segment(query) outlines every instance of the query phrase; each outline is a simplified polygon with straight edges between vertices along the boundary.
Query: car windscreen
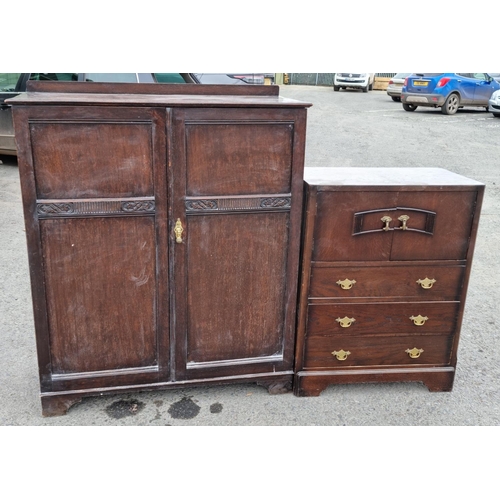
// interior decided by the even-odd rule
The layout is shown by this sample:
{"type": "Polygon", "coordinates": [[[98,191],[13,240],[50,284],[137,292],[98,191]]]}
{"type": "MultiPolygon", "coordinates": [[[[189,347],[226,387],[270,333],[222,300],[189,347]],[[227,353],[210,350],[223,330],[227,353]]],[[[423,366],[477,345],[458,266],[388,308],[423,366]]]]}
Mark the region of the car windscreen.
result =
{"type": "Polygon", "coordinates": [[[0,73],[0,92],[14,92],[16,88],[17,83],[21,75],[20,73],[0,73]]]}

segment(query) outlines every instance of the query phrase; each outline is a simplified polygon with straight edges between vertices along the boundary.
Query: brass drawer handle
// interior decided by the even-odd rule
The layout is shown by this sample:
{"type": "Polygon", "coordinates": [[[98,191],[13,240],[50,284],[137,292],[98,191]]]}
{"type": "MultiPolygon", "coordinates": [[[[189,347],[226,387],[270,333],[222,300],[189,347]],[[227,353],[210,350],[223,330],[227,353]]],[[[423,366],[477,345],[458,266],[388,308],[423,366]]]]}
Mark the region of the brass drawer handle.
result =
{"type": "Polygon", "coordinates": [[[411,316],[409,319],[413,321],[415,325],[420,326],[424,325],[425,323],[429,318],[425,316],[417,315],[419,316],[411,316]]]}
{"type": "Polygon", "coordinates": [[[352,287],[356,282],[356,280],[350,280],[346,278],[347,279],[340,281],[342,280],[337,281],[336,284],[340,286],[342,289],[347,290],[352,288],[352,287]]]}
{"type": "Polygon", "coordinates": [[[385,216],[381,218],[381,220],[384,224],[383,230],[385,231],[389,231],[390,229],[389,224],[392,220],[392,218],[388,216],[385,216]]]}
{"type": "Polygon", "coordinates": [[[174,230],[175,235],[176,239],[176,243],[183,243],[182,234],[184,230],[184,229],[182,225],[181,220],[178,218],[175,225],[174,230]]]}
{"type": "Polygon", "coordinates": [[[407,222],[410,218],[409,216],[405,215],[400,215],[402,216],[398,217],[398,220],[402,222],[402,225],[398,228],[402,230],[407,230],[407,222]]]}
{"type": "Polygon", "coordinates": [[[419,358],[422,352],[424,352],[424,350],[423,349],[419,349],[415,347],[412,349],[406,349],[405,352],[406,353],[408,354],[410,358],[414,359],[419,358]]]}
{"type": "Polygon", "coordinates": [[[417,280],[416,282],[421,285],[422,288],[426,289],[430,289],[436,281],[435,279],[430,279],[426,277],[426,278],[422,280],[422,279],[417,280]]]}
{"type": "Polygon", "coordinates": [[[341,318],[337,318],[336,321],[337,322],[339,323],[341,327],[346,328],[350,327],[352,324],[352,323],[356,321],[354,318],[350,318],[346,316],[347,317],[341,318]]]}
{"type": "Polygon", "coordinates": [[[347,358],[351,353],[349,351],[345,351],[342,349],[339,351],[333,351],[331,354],[335,356],[337,360],[342,361],[346,360],[347,358]]]}

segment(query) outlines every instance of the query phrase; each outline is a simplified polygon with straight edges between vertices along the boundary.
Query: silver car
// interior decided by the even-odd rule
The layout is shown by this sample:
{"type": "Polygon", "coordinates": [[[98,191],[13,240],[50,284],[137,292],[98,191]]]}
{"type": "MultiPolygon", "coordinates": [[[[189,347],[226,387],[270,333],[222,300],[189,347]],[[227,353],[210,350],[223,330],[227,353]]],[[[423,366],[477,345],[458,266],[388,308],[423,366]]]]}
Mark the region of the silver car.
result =
{"type": "Polygon", "coordinates": [[[489,106],[488,107],[488,111],[492,113],[494,117],[499,118],[500,118],[500,90],[496,90],[498,91],[493,92],[488,102],[489,106]]]}
{"type": "Polygon", "coordinates": [[[391,97],[393,101],[400,102],[401,100],[401,90],[403,86],[406,77],[412,73],[398,73],[393,77],[391,78],[388,84],[387,90],[387,94],[391,97]]]}
{"type": "Polygon", "coordinates": [[[70,73],[0,73],[0,155],[8,155],[15,156],[17,152],[13,127],[11,107],[3,101],[26,91],[26,85],[29,80],[50,80],[54,81],[107,82],[140,83],[200,83],[193,74],[188,73],[70,73]]]}

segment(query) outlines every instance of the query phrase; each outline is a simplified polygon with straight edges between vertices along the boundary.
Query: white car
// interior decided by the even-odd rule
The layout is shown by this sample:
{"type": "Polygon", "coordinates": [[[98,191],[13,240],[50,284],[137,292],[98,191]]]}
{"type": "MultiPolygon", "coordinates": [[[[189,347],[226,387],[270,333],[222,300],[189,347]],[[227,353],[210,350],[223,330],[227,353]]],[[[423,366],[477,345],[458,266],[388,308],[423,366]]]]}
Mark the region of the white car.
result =
{"type": "Polygon", "coordinates": [[[334,91],[338,91],[342,88],[343,89],[351,88],[356,89],[362,89],[364,93],[373,89],[375,74],[365,73],[335,73],[334,79],[334,83],[333,87],[334,91]]]}
{"type": "Polygon", "coordinates": [[[410,75],[410,73],[398,73],[391,78],[388,84],[386,91],[387,93],[394,101],[399,102],[401,101],[401,90],[403,86],[406,77],[410,75]]]}
{"type": "Polygon", "coordinates": [[[496,90],[498,91],[493,92],[489,99],[488,104],[489,104],[488,109],[489,112],[493,113],[493,117],[500,118],[500,90],[496,90]]]}

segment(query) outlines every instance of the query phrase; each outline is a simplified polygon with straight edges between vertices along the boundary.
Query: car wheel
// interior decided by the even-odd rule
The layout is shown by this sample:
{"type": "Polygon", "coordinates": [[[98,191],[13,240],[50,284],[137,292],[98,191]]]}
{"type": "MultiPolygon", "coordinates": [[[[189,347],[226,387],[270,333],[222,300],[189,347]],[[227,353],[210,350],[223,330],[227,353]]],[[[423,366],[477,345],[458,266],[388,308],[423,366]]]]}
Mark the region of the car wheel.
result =
{"type": "Polygon", "coordinates": [[[338,86],[334,86],[333,89],[335,91],[339,91],[340,89],[340,87],[338,86]]]}
{"type": "Polygon", "coordinates": [[[493,113],[493,116],[497,118],[500,118],[500,113],[493,113]]]}
{"type": "Polygon", "coordinates": [[[448,96],[444,104],[441,108],[441,112],[446,115],[452,115],[456,113],[459,107],[460,101],[458,94],[453,93],[448,96]]]}
{"type": "Polygon", "coordinates": [[[368,83],[367,86],[362,89],[364,93],[368,92],[369,87],[368,83]]]}
{"type": "Polygon", "coordinates": [[[373,82],[369,84],[369,89],[368,90],[372,91],[373,89],[373,82]]]}
{"type": "Polygon", "coordinates": [[[402,101],[401,100],[401,98],[397,96],[391,96],[393,101],[398,102],[402,101]]]}
{"type": "Polygon", "coordinates": [[[417,106],[416,105],[403,103],[403,105],[402,105],[404,110],[407,111],[411,112],[416,110],[417,108],[417,106]]]}

